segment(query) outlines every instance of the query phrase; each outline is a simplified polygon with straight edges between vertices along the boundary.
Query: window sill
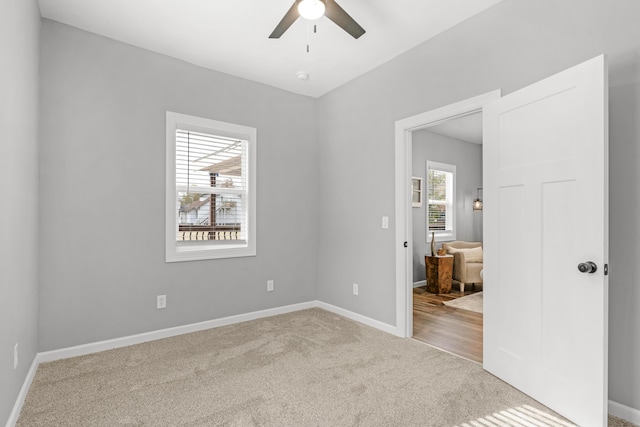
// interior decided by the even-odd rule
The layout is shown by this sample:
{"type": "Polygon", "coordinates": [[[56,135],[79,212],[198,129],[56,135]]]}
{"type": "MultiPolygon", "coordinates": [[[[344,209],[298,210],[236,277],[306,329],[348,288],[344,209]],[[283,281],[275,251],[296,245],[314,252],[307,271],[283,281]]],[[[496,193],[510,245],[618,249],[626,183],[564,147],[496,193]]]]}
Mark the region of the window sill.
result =
{"type": "Polygon", "coordinates": [[[230,245],[223,247],[179,246],[175,245],[167,247],[166,256],[166,262],[179,262],[205,260],[247,257],[256,256],[256,252],[255,248],[245,244],[246,245],[230,245]]]}

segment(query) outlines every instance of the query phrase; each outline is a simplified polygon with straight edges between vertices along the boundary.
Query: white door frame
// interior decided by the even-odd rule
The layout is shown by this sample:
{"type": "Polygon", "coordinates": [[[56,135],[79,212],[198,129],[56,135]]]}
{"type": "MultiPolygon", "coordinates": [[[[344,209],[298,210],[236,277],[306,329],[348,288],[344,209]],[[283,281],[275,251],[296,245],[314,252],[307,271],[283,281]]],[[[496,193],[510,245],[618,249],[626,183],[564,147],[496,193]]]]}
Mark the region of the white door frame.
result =
{"type": "Polygon", "coordinates": [[[475,97],[396,121],[395,128],[395,216],[396,242],[396,335],[403,337],[411,337],[413,333],[413,297],[412,292],[413,258],[411,194],[412,160],[412,132],[418,130],[430,127],[450,119],[480,111],[486,103],[500,98],[501,90],[495,90],[475,97]]]}

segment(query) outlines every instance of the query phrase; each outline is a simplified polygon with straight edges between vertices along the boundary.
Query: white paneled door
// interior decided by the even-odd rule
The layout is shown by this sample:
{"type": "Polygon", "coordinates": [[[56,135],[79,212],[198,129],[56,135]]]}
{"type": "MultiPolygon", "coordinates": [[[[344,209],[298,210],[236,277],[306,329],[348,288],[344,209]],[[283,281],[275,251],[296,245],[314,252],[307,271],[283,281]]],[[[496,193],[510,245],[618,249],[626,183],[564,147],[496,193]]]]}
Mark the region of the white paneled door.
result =
{"type": "Polygon", "coordinates": [[[484,284],[485,303],[484,318],[484,368],[582,427],[606,425],[607,408],[608,224],[608,175],[607,70],[604,56],[600,56],[489,103],[484,109],[484,284]]]}

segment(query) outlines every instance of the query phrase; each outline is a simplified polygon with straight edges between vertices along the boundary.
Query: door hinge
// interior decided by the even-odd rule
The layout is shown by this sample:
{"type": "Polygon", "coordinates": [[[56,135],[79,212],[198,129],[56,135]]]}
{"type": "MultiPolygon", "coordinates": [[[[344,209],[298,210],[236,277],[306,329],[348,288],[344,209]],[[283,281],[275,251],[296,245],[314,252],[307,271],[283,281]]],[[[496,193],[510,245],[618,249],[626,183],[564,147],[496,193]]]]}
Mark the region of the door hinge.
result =
{"type": "Polygon", "coordinates": [[[609,272],[609,268],[608,264],[605,264],[604,267],[604,275],[607,276],[608,276],[609,272]]]}
{"type": "Polygon", "coordinates": [[[404,248],[407,248],[408,247],[408,243],[406,240],[404,243],[404,248]]]}

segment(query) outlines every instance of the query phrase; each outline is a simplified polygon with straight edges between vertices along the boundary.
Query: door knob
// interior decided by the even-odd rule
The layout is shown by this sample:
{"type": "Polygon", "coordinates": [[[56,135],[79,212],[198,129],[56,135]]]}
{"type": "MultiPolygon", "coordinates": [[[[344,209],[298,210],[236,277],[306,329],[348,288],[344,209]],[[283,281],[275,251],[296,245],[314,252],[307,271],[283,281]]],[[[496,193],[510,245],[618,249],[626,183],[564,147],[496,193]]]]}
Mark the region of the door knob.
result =
{"type": "Polygon", "coordinates": [[[578,266],[578,270],[583,273],[595,273],[597,270],[597,265],[593,262],[589,261],[584,263],[580,263],[578,266]]]}

